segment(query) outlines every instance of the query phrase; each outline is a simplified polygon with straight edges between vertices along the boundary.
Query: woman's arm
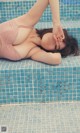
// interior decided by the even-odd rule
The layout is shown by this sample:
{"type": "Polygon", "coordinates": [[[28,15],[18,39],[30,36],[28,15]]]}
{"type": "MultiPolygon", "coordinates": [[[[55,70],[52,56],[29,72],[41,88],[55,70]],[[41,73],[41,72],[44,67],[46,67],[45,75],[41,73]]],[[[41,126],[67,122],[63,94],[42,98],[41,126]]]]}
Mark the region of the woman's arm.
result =
{"type": "Polygon", "coordinates": [[[61,24],[60,19],[60,12],[59,5],[60,7],[59,2],[59,0],[49,0],[49,2],[51,9],[52,13],[53,25],[54,29],[53,30],[53,38],[54,38],[56,42],[57,48],[58,50],[59,44],[60,42],[63,41],[64,37],[65,39],[64,34],[61,24]]]}
{"type": "Polygon", "coordinates": [[[13,46],[16,51],[20,56],[22,59],[30,58],[34,60],[48,64],[56,65],[61,63],[61,55],[59,53],[55,53],[47,52],[43,50],[37,46],[33,43],[32,43],[24,42],[20,45],[13,46]],[[28,46],[30,46],[31,44],[32,48],[33,49],[29,50],[31,48],[27,47],[27,43],[28,43],[28,46]]]}
{"type": "Polygon", "coordinates": [[[43,50],[38,47],[36,47],[31,51],[30,55],[31,59],[41,62],[48,64],[55,65],[57,65],[61,63],[61,57],[60,53],[55,53],[47,52],[43,50]]]}
{"type": "Polygon", "coordinates": [[[59,4],[59,0],[49,0],[49,2],[51,9],[52,13],[53,25],[60,25],[60,17],[59,4]]]}
{"type": "Polygon", "coordinates": [[[49,4],[48,0],[37,0],[37,1],[29,11],[25,14],[17,18],[19,19],[16,20],[21,21],[21,23],[23,23],[28,26],[33,26],[38,22],[44,11],[48,5],[49,4]]]}

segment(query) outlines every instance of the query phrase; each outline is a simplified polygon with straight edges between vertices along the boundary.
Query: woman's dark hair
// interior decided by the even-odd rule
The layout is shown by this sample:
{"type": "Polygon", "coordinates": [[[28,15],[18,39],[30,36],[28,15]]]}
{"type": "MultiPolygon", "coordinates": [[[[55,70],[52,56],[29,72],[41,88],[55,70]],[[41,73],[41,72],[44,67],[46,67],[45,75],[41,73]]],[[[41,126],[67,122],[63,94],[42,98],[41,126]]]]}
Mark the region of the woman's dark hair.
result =
{"type": "MultiPolygon", "coordinates": [[[[61,49],[63,50],[58,50],[57,51],[55,50],[50,52],[60,52],[62,57],[65,57],[72,54],[76,56],[77,55],[79,55],[79,50],[78,43],[77,39],[69,35],[66,29],[63,29],[64,35],[65,35],[65,39],[63,41],[65,44],[66,45],[65,48],[61,49]]],[[[40,38],[42,39],[43,35],[47,33],[51,33],[53,29],[51,28],[47,29],[39,29],[41,30],[37,29],[36,30],[36,31],[40,38]]],[[[47,51],[49,50],[44,50],[47,51]]],[[[42,47],[42,49],[43,49],[43,48],[42,47]]]]}

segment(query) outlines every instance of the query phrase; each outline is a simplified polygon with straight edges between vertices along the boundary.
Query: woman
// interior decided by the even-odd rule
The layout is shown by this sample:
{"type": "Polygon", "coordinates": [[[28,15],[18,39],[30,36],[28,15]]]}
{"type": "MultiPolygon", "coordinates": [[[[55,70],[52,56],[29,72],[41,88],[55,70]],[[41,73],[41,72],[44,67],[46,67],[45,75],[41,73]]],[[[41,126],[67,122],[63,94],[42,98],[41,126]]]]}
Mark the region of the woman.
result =
{"type": "MultiPolygon", "coordinates": [[[[29,11],[28,13],[21,16],[17,18],[15,18],[9,21],[0,24],[0,58],[4,58],[15,61],[23,59],[30,58],[37,61],[43,62],[49,64],[57,64],[61,63],[61,54],[56,52],[57,53],[52,53],[56,50],[62,53],[64,53],[64,51],[66,48],[66,35],[64,38],[64,32],[60,24],[59,11],[59,4],[58,0],[55,1],[57,2],[53,2],[56,0],[45,0],[43,3],[43,0],[38,0],[34,5],[29,11]],[[48,6],[49,3],[51,8],[52,14],[54,27],[54,31],[53,29],[43,30],[40,31],[34,28],[34,26],[39,20],[46,7],[48,6]]],[[[78,48],[77,41],[74,39],[76,43],[73,52],[74,53],[77,54],[78,48]],[[75,49],[77,50],[76,51],[76,53],[75,53],[75,49]]],[[[74,47],[73,45],[72,47],[74,47]]],[[[71,54],[70,52],[69,54],[71,54]]]]}

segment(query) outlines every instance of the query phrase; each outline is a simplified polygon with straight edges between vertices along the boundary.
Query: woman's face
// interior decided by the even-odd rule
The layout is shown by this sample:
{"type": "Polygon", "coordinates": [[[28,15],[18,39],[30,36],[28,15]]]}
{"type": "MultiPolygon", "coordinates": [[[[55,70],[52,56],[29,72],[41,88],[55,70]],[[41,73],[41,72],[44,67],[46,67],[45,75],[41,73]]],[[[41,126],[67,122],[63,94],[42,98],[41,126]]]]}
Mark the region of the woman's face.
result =
{"type": "Polygon", "coordinates": [[[65,43],[64,42],[60,42],[58,45],[59,45],[59,48],[57,48],[57,45],[55,41],[53,37],[53,33],[47,33],[43,35],[41,42],[41,46],[45,49],[50,51],[51,49],[51,51],[54,50],[60,50],[64,48],[65,47],[65,43]]]}

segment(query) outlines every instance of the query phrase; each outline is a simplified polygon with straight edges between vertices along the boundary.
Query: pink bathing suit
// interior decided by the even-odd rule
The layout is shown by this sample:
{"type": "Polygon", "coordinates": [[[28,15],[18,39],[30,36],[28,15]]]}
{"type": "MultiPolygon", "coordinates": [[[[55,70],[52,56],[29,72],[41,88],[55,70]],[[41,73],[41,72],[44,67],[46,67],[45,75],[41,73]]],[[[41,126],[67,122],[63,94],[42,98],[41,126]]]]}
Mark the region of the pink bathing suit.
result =
{"type": "MultiPolygon", "coordinates": [[[[14,48],[13,46],[12,46],[16,38],[18,33],[19,27],[25,27],[21,25],[18,26],[14,20],[11,20],[0,24],[0,46],[1,44],[0,51],[0,58],[5,58],[11,60],[20,60],[21,58],[19,54],[14,48]]],[[[27,29],[27,26],[26,27],[27,29]]]]}

